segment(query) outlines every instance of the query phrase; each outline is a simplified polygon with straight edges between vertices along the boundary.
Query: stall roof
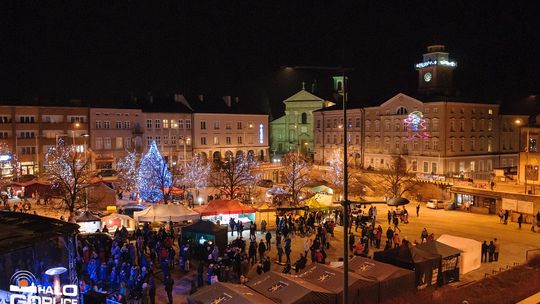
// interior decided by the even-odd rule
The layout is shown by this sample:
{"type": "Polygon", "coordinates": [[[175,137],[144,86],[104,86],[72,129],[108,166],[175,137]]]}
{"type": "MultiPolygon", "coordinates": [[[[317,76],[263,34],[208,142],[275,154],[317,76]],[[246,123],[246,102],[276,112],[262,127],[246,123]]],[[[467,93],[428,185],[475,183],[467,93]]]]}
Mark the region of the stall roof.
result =
{"type": "Polygon", "coordinates": [[[382,281],[409,275],[414,275],[413,271],[405,269],[389,264],[376,261],[375,260],[359,256],[357,256],[349,261],[349,269],[357,274],[361,276],[369,279],[373,279],[377,281],[382,281]]]}
{"type": "Polygon", "coordinates": [[[206,205],[199,207],[193,208],[203,216],[223,214],[238,214],[253,213],[256,211],[251,207],[243,204],[238,200],[235,199],[231,200],[215,200],[209,201],[206,205]]]}
{"type": "Polygon", "coordinates": [[[78,233],[79,225],[62,221],[47,217],[17,212],[10,212],[0,211],[0,252],[8,252],[17,249],[27,247],[39,240],[45,240],[53,237],[78,233]]]}
{"type": "Polygon", "coordinates": [[[97,216],[93,214],[89,211],[85,211],[82,215],[76,218],[76,222],[88,222],[101,221],[100,217],[97,216]]]}
{"type": "Polygon", "coordinates": [[[222,227],[210,221],[205,220],[201,220],[194,223],[188,226],[183,227],[181,231],[198,231],[196,232],[211,234],[216,233],[224,229],[228,229],[226,227],[222,227]]]}
{"type": "Polygon", "coordinates": [[[151,222],[155,221],[160,222],[166,222],[168,221],[179,222],[191,220],[195,221],[200,218],[200,214],[188,208],[183,205],[169,204],[157,204],[149,207],[141,211],[134,212],[134,219],[139,222],[151,222]]]}
{"type": "Polygon", "coordinates": [[[428,242],[416,245],[416,248],[432,253],[439,254],[444,258],[459,255],[461,254],[461,250],[455,248],[438,241],[434,240],[428,242]]]}
{"type": "Polygon", "coordinates": [[[231,303],[240,304],[260,303],[261,304],[273,304],[274,302],[267,298],[243,285],[218,282],[204,287],[188,298],[188,303],[199,304],[221,303],[230,301],[231,303]]]}

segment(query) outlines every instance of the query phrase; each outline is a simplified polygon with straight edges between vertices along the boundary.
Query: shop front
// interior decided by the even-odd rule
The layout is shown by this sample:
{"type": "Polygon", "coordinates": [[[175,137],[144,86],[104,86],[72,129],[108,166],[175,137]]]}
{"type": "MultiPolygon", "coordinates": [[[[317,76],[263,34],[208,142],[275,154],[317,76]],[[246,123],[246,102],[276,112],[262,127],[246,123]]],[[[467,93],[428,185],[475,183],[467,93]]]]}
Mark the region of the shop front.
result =
{"type": "Polygon", "coordinates": [[[469,212],[488,214],[496,214],[498,209],[497,208],[497,202],[501,198],[495,193],[484,193],[487,191],[468,189],[462,189],[453,187],[451,193],[452,201],[456,210],[471,211],[469,212]]]}

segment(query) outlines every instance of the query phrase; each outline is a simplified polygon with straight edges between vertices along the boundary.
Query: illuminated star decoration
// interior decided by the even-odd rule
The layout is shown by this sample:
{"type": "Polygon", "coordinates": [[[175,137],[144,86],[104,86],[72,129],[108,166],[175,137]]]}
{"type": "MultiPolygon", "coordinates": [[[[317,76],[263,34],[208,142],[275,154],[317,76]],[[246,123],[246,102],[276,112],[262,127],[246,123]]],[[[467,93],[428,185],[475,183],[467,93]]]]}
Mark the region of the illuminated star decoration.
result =
{"type": "Polygon", "coordinates": [[[421,139],[426,139],[430,137],[426,131],[425,120],[423,117],[423,113],[419,111],[413,111],[404,119],[404,123],[406,127],[412,134],[412,135],[408,137],[408,140],[421,139]]]}

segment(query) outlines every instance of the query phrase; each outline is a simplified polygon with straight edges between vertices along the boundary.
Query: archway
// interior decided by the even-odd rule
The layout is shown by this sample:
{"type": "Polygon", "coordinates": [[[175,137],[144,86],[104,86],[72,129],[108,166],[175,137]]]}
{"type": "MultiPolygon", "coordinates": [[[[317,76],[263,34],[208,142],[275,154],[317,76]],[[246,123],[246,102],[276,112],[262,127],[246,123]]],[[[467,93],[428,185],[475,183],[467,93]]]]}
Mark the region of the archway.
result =
{"type": "Polygon", "coordinates": [[[236,153],[236,157],[243,157],[244,156],[244,152],[242,150],[238,150],[236,153]]]}
{"type": "Polygon", "coordinates": [[[225,159],[228,160],[232,159],[233,157],[233,153],[229,150],[228,149],[225,153],[225,159]]]}
{"type": "Polygon", "coordinates": [[[221,152],[219,151],[215,151],[212,156],[212,157],[214,161],[219,160],[221,160],[221,152]]]}

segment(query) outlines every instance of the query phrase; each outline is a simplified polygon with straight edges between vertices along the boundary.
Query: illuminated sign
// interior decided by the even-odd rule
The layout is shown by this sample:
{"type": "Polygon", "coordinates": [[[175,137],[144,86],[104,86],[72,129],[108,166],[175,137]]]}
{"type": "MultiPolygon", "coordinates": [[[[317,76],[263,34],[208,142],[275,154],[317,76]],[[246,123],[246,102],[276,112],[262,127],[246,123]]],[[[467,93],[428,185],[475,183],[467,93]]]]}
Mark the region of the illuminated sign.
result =
{"type": "Polygon", "coordinates": [[[10,304],[31,304],[35,303],[42,304],[78,304],[78,298],[79,294],[77,285],[71,284],[61,285],[59,276],[63,273],[67,271],[67,269],[63,267],[57,267],[46,270],[45,274],[53,277],[53,286],[47,286],[38,284],[35,276],[29,271],[24,270],[18,271],[11,277],[10,282],[10,304]]]}
{"type": "Polygon", "coordinates": [[[413,111],[403,120],[406,128],[413,134],[407,139],[412,140],[416,138],[422,139],[426,139],[430,137],[428,133],[424,131],[427,129],[425,125],[425,120],[423,117],[423,113],[419,111],[413,111]]]}
{"type": "Polygon", "coordinates": [[[418,69],[419,69],[430,66],[437,65],[444,66],[455,67],[457,66],[457,62],[456,61],[442,60],[439,61],[435,60],[428,60],[430,61],[425,61],[417,64],[414,66],[418,69]]]}
{"type": "Polygon", "coordinates": [[[0,155],[0,162],[10,161],[11,159],[11,155],[7,154],[3,155],[0,155]]]}
{"type": "Polygon", "coordinates": [[[264,127],[262,123],[259,126],[259,143],[262,144],[264,143],[264,127]]]}

